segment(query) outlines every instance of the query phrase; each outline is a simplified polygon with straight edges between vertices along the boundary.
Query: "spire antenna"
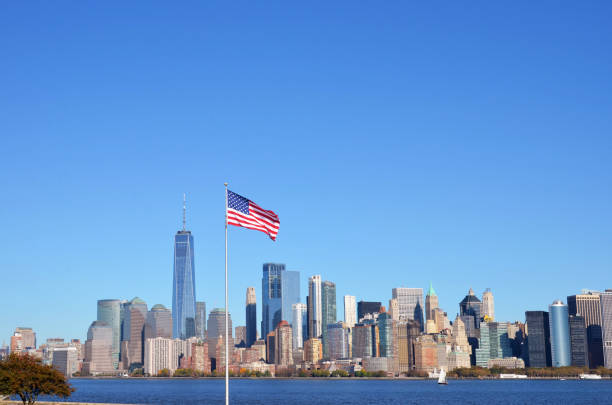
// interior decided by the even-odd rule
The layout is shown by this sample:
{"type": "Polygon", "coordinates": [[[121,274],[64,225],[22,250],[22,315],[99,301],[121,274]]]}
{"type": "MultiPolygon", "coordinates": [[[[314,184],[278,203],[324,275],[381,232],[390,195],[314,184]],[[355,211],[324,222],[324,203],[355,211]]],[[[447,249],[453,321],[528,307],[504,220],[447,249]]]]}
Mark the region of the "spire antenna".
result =
{"type": "Polygon", "coordinates": [[[183,197],[183,226],[182,228],[183,232],[186,231],[186,195],[184,192],[183,197]]]}

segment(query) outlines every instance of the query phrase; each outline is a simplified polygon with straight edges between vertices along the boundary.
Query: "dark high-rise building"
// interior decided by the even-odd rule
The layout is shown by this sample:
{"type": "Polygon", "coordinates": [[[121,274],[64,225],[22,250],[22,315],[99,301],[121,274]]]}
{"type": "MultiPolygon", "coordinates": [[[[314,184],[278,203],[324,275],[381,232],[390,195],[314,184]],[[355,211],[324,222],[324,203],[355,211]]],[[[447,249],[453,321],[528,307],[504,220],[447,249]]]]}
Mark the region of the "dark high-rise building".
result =
{"type": "Polygon", "coordinates": [[[569,315],[569,322],[570,345],[571,355],[571,366],[583,367],[588,366],[588,352],[587,337],[584,317],[580,316],[575,316],[569,315]]]}
{"type": "Polygon", "coordinates": [[[268,333],[274,331],[276,326],[282,319],[282,275],[285,271],[285,265],[277,263],[266,263],[263,265],[262,288],[262,311],[261,332],[262,337],[267,337],[268,333]]]}
{"type": "Polygon", "coordinates": [[[203,340],[206,338],[206,319],[207,321],[206,302],[196,302],[196,319],[195,317],[196,325],[196,337],[203,340]]]}
{"type": "MultiPolygon", "coordinates": [[[[474,316],[474,326],[477,330],[480,326],[481,315],[482,309],[482,304],[480,300],[476,297],[472,288],[471,287],[468,293],[463,300],[459,303],[461,316],[474,316]]],[[[468,326],[466,323],[466,329],[468,326]]]]}
{"type": "Polygon", "coordinates": [[[357,303],[358,321],[359,323],[363,317],[367,314],[373,314],[381,312],[382,302],[372,302],[360,301],[357,303]]]}
{"type": "Polygon", "coordinates": [[[257,338],[257,326],[256,303],[256,293],[254,287],[248,287],[246,294],[246,346],[247,348],[251,347],[257,338]]]}
{"type": "Polygon", "coordinates": [[[308,337],[315,338],[319,339],[322,335],[322,290],[321,275],[315,275],[310,277],[309,278],[309,283],[308,288],[309,294],[307,298],[308,337]]]}
{"type": "Polygon", "coordinates": [[[596,368],[604,365],[603,356],[602,325],[600,298],[599,292],[587,291],[588,292],[567,297],[568,309],[569,315],[579,315],[584,317],[587,335],[588,357],[588,363],[591,368],[596,368]]]}
{"type": "Polygon", "coordinates": [[[184,198],[183,213],[183,228],[176,233],[174,240],[174,260],[173,283],[173,301],[172,305],[173,335],[174,338],[186,339],[196,335],[195,319],[196,315],[196,305],[194,253],[194,242],[192,234],[185,227],[185,200],[184,198]]]}
{"type": "Polygon", "coordinates": [[[530,367],[536,367],[540,368],[552,366],[552,361],[550,337],[549,313],[545,311],[526,311],[527,334],[527,340],[529,364],[530,367]]]}
{"type": "Polygon", "coordinates": [[[327,326],[336,323],[337,314],[336,301],[336,287],[335,283],[328,281],[324,281],[322,284],[322,326],[323,354],[324,358],[328,358],[329,352],[329,344],[327,335],[328,331],[327,326]]]}

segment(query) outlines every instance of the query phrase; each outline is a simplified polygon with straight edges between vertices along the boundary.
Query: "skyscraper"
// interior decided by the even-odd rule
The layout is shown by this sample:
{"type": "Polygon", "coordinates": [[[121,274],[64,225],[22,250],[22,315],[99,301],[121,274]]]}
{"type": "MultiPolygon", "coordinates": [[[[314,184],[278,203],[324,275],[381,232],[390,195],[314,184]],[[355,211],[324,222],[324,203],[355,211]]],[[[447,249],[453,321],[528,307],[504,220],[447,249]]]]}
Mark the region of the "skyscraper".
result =
{"type": "Polygon", "coordinates": [[[300,291],[300,275],[299,271],[285,271],[281,273],[281,316],[282,320],[286,320],[292,327],[292,305],[301,302],[300,291]]]}
{"type": "Polygon", "coordinates": [[[308,325],[309,333],[309,338],[318,338],[322,336],[322,296],[321,275],[316,275],[309,278],[309,285],[308,308],[307,308],[309,327],[308,325]]]}
{"type": "Polygon", "coordinates": [[[378,326],[380,347],[380,357],[393,357],[393,321],[389,313],[381,313],[378,317],[376,321],[378,326]]]}
{"type": "Polygon", "coordinates": [[[256,303],[256,292],[254,287],[248,287],[246,293],[246,347],[250,348],[257,338],[257,326],[256,303]]]}
{"type": "Polygon", "coordinates": [[[475,351],[476,361],[476,365],[482,367],[488,367],[488,361],[491,359],[499,359],[512,356],[512,350],[508,334],[507,323],[486,322],[481,324],[480,333],[479,346],[475,351]]]}
{"type": "Polygon", "coordinates": [[[467,318],[461,318],[466,324],[466,330],[468,331],[474,328],[478,329],[480,326],[482,307],[481,301],[476,297],[472,288],[471,287],[468,293],[460,303],[460,316],[465,317],[469,316],[473,317],[472,325],[467,325],[467,318]]]}
{"type": "Polygon", "coordinates": [[[433,320],[435,321],[435,309],[439,307],[438,298],[434,289],[431,282],[430,283],[429,289],[426,296],[425,303],[426,321],[433,320]]]}
{"type": "Polygon", "coordinates": [[[337,314],[336,301],[336,284],[330,281],[324,281],[322,284],[322,323],[323,351],[324,358],[328,358],[328,350],[327,327],[328,325],[336,323],[337,314]]]}
{"type": "Polygon", "coordinates": [[[146,302],[136,296],[126,305],[122,336],[123,340],[126,344],[126,349],[122,355],[123,368],[127,369],[134,364],[138,366],[142,365],[144,352],[144,329],[147,316],[147,306],[146,302]]]}
{"type": "Polygon", "coordinates": [[[262,290],[262,307],[261,336],[265,338],[269,333],[275,330],[275,328],[282,319],[282,273],[285,272],[285,265],[278,263],[263,263],[262,290]]]}
{"type": "Polygon", "coordinates": [[[587,337],[584,317],[580,316],[575,316],[569,315],[569,329],[571,353],[571,366],[584,367],[588,366],[588,354],[587,337]]]}
{"type": "Polygon", "coordinates": [[[346,295],[344,297],[344,320],[345,324],[349,327],[353,327],[357,323],[356,314],[356,296],[346,295]]]}
{"type": "Polygon", "coordinates": [[[549,307],[549,317],[551,344],[551,359],[553,367],[561,367],[571,365],[571,353],[568,316],[568,307],[559,300],[555,300],[549,307]]]}
{"type": "Polygon", "coordinates": [[[579,315],[584,317],[587,330],[588,360],[590,368],[596,368],[604,365],[603,356],[602,329],[601,309],[599,292],[590,291],[580,294],[567,297],[568,309],[569,315],[579,315]]]}
{"type": "Polygon", "coordinates": [[[113,328],[103,321],[94,321],[90,326],[87,333],[87,340],[85,343],[85,352],[83,366],[83,375],[93,375],[112,372],[116,368],[113,362],[113,328]]]}
{"type": "MultiPolygon", "coordinates": [[[[209,314],[207,326],[208,338],[209,341],[215,341],[221,336],[225,336],[224,332],[225,324],[225,309],[219,308],[214,308],[209,314]]],[[[231,314],[228,314],[228,327],[227,331],[229,340],[232,341],[232,327],[231,314]]]]}
{"type": "Polygon", "coordinates": [[[341,322],[327,325],[328,351],[328,358],[331,360],[345,359],[349,358],[349,329],[341,322]]]}
{"type": "Polygon", "coordinates": [[[483,293],[482,306],[482,318],[486,317],[488,321],[494,321],[495,317],[494,310],[494,298],[491,291],[488,287],[483,293]]]}
{"type": "Polygon", "coordinates": [[[115,369],[118,368],[119,360],[121,336],[121,301],[117,299],[106,299],[104,300],[98,300],[97,305],[97,320],[106,323],[112,330],[112,363],[115,369]]]}
{"type": "Polygon", "coordinates": [[[527,340],[529,367],[539,367],[537,368],[550,367],[552,364],[551,355],[550,334],[549,313],[545,311],[527,311],[525,312],[528,333],[527,340]]]}
{"type": "Polygon", "coordinates": [[[293,349],[303,348],[304,336],[306,335],[307,340],[307,334],[305,334],[305,330],[307,330],[306,319],[307,306],[302,303],[297,303],[292,305],[293,314],[292,318],[293,344],[293,349]]]}
{"type": "Polygon", "coordinates": [[[421,327],[421,330],[424,330],[425,323],[423,319],[423,288],[392,288],[392,298],[397,299],[398,300],[399,314],[399,319],[414,320],[420,323],[421,327]]]}
{"type": "Polygon", "coordinates": [[[206,323],[207,319],[206,304],[205,302],[200,302],[196,301],[196,337],[202,340],[206,338],[206,323]]]}
{"type": "Polygon", "coordinates": [[[604,367],[612,370],[612,290],[606,290],[606,292],[601,293],[600,296],[602,324],[603,351],[604,367]]]}
{"type": "Polygon", "coordinates": [[[196,313],[196,305],[194,251],[194,243],[191,231],[186,230],[186,218],[185,199],[184,197],[183,212],[183,228],[176,233],[174,240],[174,260],[173,283],[173,301],[172,306],[173,334],[174,338],[186,339],[196,335],[195,321],[196,313]]]}
{"type": "Polygon", "coordinates": [[[167,338],[172,338],[172,320],[171,311],[161,304],[155,304],[147,314],[145,329],[144,339],[160,337],[167,338]]]}
{"type": "Polygon", "coordinates": [[[293,364],[293,349],[292,345],[293,335],[291,327],[287,321],[283,320],[277,326],[275,330],[275,348],[274,361],[277,366],[286,367],[293,364]]]}

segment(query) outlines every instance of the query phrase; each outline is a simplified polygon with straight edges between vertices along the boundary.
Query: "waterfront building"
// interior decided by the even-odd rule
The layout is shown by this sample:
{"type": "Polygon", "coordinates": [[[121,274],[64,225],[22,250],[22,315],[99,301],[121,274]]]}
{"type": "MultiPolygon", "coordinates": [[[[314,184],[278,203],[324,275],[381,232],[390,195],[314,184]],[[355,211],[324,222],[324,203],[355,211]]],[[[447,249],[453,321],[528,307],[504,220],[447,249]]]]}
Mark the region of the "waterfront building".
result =
{"type": "Polygon", "coordinates": [[[380,357],[393,357],[393,321],[391,315],[385,312],[380,314],[377,319],[376,323],[378,327],[379,337],[379,343],[380,357]]]}
{"type": "Polygon", "coordinates": [[[612,288],[600,294],[600,298],[602,322],[603,357],[604,361],[604,367],[612,370],[612,288]]]}
{"type": "Polygon", "coordinates": [[[292,343],[294,350],[296,349],[303,348],[303,344],[305,337],[307,340],[307,333],[305,333],[307,330],[306,320],[307,316],[307,306],[302,303],[297,303],[292,305],[292,319],[293,343],[292,343]]]}
{"type": "Polygon", "coordinates": [[[470,354],[466,352],[457,349],[450,351],[447,355],[447,368],[449,372],[457,368],[467,368],[471,367],[470,354]]]}
{"type": "Polygon", "coordinates": [[[345,324],[349,327],[353,327],[357,323],[357,319],[356,317],[357,313],[356,302],[356,296],[346,295],[344,297],[344,320],[345,324]]]}
{"type": "Polygon", "coordinates": [[[512,355],[512,350],[508,336],[507,323],[487,322],[483,322],[480,326],[480,333],[479,346],[475,351],[476,361],[476,365],[482,367],[488,367],[488,361],[491,359],[499,359],[513,356],[512,355]]]}
{"type": "Polygon", "coordinates": [[[375,302],[359,301],[357,304],[357,322],[361,322],[362,319],[366,317],[367,314],[377,314],[381,312],[382,304],[381,302],[375,302]]]}
{"type": "Polygon", "coordinates": [[[262,311],[261,332],[263,337],[267,336],[269,332],[274,331],[275,328],[282,319],[282,275],[285,271],[285,264],[275,263],[263,263],[262,288],[262,311]]]}
{"type": "Polygon", "coordinates": [[[363,367],[366,371],[373,372],[377,372],[381,371],[386,372],[390,371],[391,367],[390,367],[389,363],[391,363],[391,359],[384,357],[365,357],[362,361],[363,367]]]}
{"type": "Polygon", "coordinates": [[[321,360],[323,355],[322,350],[322,343],[320,339],[316,338],[310,338],[304,342],[304,361],[311,364],[316,365],[321,360]]]}
{"type": "Polygon", "coordinates": [[[422,332],[424,330],[425,326],[423,315],[423,288],[405,288],[392,288],[392,298],[397,299],[398,301],[399,315],[399,319],[414,320],[419,322],[422,332]]]}
{"type": "Polygon", "coordinates": [[[202,340],[206,339],[206,325],[207,319],[206,302],[200,301],[196,301],[196,312],[195,323],[196,332],[195,336],[202,340]]]}
{"type": "MultiPolygon", "coordinates": [[[[460,308],[460,316],[473,316],[473,327],[477,330],[480,326],[481,314],[482,308],[482,304],[480,300],[476,297],[472,288],[470,288],[469,292],[459,304],[460,308]]],[[[467,325],[466,319],[462,318],[462,319],[466,325],[466,329],[469,333],[471,326],[467,325]]]]}
{"type": "Polygon", "coordinates": [[[526,311],[526,321],[528,334],[527,341],[529,366],[538,368],[549,367],[552,365],[551,353],[550,334],[549,313],[545,311],[526,311]]]}
{"type": "Polygon", "coordinates": [[[234,330],[235,330],[234,340],[235,346],[240,347],[246,347],[246,327],[244,326],[236,326],[234,330]]]}
{"type": "Polygon", "coordinates": [[[266,361],[267,357],[266,348],[266,342],[262,339],[257,339],[253,344],[250,349],[250,353],[248,355],[255,359],[250,361],[266,361]]]}
{"type": "Polygon", "coordinates": [[[523,359],[515,357],[508,357],[506,358],[497,358],[488,360],[487,368],[501,368],[516,369],[520,369],[525,368],[525,364],[523,359]]]}
{"type": "Polygon", "coordinates": [[[171,311],[161,304],[155,304],[147,314],[147,318],[145,324],[144,335],[144,339],[157,337],[172,338],[172,318],[171,311]]]}
{"type": "Polygon", "coordinates": [[[123,350],[121,358],[123,369],[129,369],[131,366],[138,367],[142,366],[143,361],[144,343],[143,339],[144,335],[144,329],[147,316],[147,306],[146,302],[136,296],[126,305],[125,314],[125,318],[123,324],[122,339],[123,350]]]}
{"type": "Polygon", "coordinates": [[[427,321],[431,320],[435,322],[436,320],[435,313],[435,309],[439,307],[438,298],[434,289],[431,282],[426,296],[425,302],[425,306],[426,320],[427,321]]]}
{"type": "Polygon", "coordinates": [[[183,229],[177,232],[174,238],[174,257],[172,303],[173,337],[175,338],[186,339],[196,335],[196,304],[194,250],[194,240],[191,231],[186,230],[185,209],[185,199],[184,197],[183,212],[183,229]]]}
{"type": "MultiPolygon", "coordinates": [[[[223,373],[225,370],[225,356],[226,352],[225,347],[225,338],[223,335],[219,335],[215,341],[215,346],[214,357],[211,356],[211,368],[218,373],[223,373]]],[[[230,337],[227,353],[228,353],[228,365],[231,367],[233,364],[233,360],[235,357],[234,353],[235,349],[230,337]]],[[[210,343],[209,346],[210,349],[210,343]]]]}
{"type": "Polygon", "coordinates": [[[299,303],[301,301],[300,288],[300,275],[299,271],[285,271],[281,273],[281,320],[287,321],[292,328],[292,308],[293,304],[299,303]]]}
{"type": "Polygon", "coordinates": [[[585,322],[585,318],[582,316],[574,316],[570,315],[568,320],[569,326],[570,345],[571,353],[571,365],[578,367],[588,367],[588,350],[586,329],[585,322]]]}
{"type": "Polygon", "coordinates": [[[192,343],[191,354],[191,365],[194,370],[205,373],[211,373],[211,364],[208,350],[209,344],[202,342],[198,342],[196,343],[192,343]]]}
{"type": "Polygon", "coordinates": [[[256,294],[255,287],[248,287],[246,293],[246,348],[250,348],[257,339],[257,319],[256,298],[256,294]]]}
{"type": "Polygon", "coordinates": [[[113,362],[113,328],[105,322],[101,321],[94,321],[90,326],[87,333],[87,339],[85,343],[85,349],[82,375],[92,375],[112,373],[116,368],[113,362]]]}
{"type": "Polygon", "coordinates": [[[431,372],[438,367],[438,345],[432,335],[421,335],[415,339],[414,349],[415,351],[415,370],[422,372],[431,372]]]}
{"type": "Polygon", "coordinates": [[[487,288],[483,293],[482,306],[482,312],[481,316],[488,321],[495,321],[494,302],[494,298],[491,289],[487,288]]]}
{"type": "Polygon", "coordinates": [[[120,356],[121,328],[121,300],[114,299],[97,300],[97,320],[103,322],[104,322],[112,328],[112,360],[114,368],[118,368],[120,356]]]}
{"type": "Polygon", "coordinates": [[[417,321],[409,320],[395,322],[393,342],[394,348],[394,356],[396,359],[396,365],[395,370],[399,373],[403,373],[408,372],[413,369],[415,364],[414,349],[414,344],[417,338],[420,334],[420,326],[417,321]]]}
{"type": "Polygon", "coordinates": [[[53,350],[53,355],[52,366],[66,377],[71,378],[74,373],[78,370],[78,353],[77,348],[71,346],[66,347],[58,347],[53,350]]]}
{"type": "Polygon", "coordinates": [[[452,326],[452,344],[460,349],[460,351],[470,354],[472,353],[472,348],[469,343],[468,338],[466,331],[465,325],[461,318],[457,316],[452,326]]]}
{"type": "Polygon", "coordinates": [[[595,368],[603,366],[602,322],[601,315],[601,309],[599,292],[591,291],[584,291],[584,293],[567,297],[568,309],[569,315],[579,315],[584,317],[586,326],[588,353],[588,360],[590,368],[595,368]]]}
{"type": "Polygon", "coordinates": [[[289,323],[283,320],[278,325],[275,331],[275,341],[274,364],[278,367],[287,367],[293,364],[293,348],[292,344],[293,336],[292,329],[289,323]]]}
{"type": "Polygon", "coordinates": [[[318,338],[322,336],[322,294],[321,275],[316,275],[309,278],[309,291],[307,307],[308,327],[308,336],[311,338],[318,338]]]}
{"type": "Polygon", "coordinates": [[[327,325],[328,353],[327,357],[329,360],[348,359],[350,354],[349,349],[349,339],[350,333],[348,328],[342,321],[337,323],[327,325]]]}
{"type": "Polygon", "coordinates": [[[337,312],[336,303],[336,284],[330,281],[324,281],[322,284],[322,322],[321,327],[322,331],[323,353],[324,358],[328,358],[329,354],[327,332],[327,326],[336,323],[337,312]]]}
{"type": "Polygon", "coordinates": [[[571,353],[570,338],[568,318],[568,307],[559,300],[555,300],[549,307],[549,322],[551,346],[551,359],[553,367],[562,367],[571,365],[571,353]]]}

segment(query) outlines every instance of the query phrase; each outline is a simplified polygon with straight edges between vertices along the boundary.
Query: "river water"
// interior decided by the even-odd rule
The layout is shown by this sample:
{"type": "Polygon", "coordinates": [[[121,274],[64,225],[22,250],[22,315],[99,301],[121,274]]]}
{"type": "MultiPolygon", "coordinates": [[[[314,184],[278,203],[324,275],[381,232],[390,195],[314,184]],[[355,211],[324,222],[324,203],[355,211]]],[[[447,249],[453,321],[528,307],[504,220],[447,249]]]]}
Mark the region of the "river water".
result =
{"type": "MultiPolygon", "coordinates": [[[[230,403],[256,405],[288,404],[303,405],[376,404],[386,405],[416,404],[612,404],[612,380],[589,381],[571,380],[564,381],[556,380],[449,380],[448,386],[439,386],[434,380],[366,380],[354,379],[307,379],[303,380],[265,379],[240,379],[230,380],[230,403]]],[[[72,379],[71,383],[77,390],[68,401],[142,404],[224,404],[224,379],[145,379],[131,378],[127,379],[72,379]]]]}

